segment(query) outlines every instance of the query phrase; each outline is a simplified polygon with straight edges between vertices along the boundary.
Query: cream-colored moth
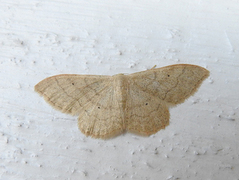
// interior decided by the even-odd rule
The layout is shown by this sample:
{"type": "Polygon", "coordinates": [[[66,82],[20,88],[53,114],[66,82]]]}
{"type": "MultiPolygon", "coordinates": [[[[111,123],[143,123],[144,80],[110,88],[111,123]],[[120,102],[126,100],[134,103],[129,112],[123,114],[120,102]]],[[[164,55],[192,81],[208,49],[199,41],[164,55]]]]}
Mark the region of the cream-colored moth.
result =
{"type": "Polygon", "coordinates": [[[101,75],[87,75],[65,74],[53,76],[45,79],[38,83],[35,87],[35,91],[44,97],[45,101],[61,112],[79,116],[78,121],[78,128],[87,136],[91,136],[95,138],[101,138],[105,139],[119,134],[125,131],[136,133],[142,135],[152,135],[169,124],[169,108],[183,102],[197,91],[203,80],[209,76],[209,71],[199,66],[186,64],[179,64],[158,68],[153,68],[148,70],[127,75],[119,74],[113,76],[101,75]]]}

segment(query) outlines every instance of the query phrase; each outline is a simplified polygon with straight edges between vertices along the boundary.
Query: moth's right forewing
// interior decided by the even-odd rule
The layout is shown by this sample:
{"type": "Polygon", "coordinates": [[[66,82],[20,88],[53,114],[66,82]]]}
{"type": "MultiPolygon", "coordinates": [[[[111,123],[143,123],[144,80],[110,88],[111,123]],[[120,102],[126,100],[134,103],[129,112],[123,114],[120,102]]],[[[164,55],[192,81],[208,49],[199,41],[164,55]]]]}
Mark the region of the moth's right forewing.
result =
{"type": "Polygon", "coordinates": [[[209,71],[199,66],[186,64],[178,64],[180,65],[165,66],[167,67],[153,69],[137,73],[131,74],[130,76],[134,81],[135,85],[139,88],[154,96],[154,97],[162,100],[170,106],[172,106],[183,102],[189,97],[195,93],[205,78],[209,77],[209,71]]]}

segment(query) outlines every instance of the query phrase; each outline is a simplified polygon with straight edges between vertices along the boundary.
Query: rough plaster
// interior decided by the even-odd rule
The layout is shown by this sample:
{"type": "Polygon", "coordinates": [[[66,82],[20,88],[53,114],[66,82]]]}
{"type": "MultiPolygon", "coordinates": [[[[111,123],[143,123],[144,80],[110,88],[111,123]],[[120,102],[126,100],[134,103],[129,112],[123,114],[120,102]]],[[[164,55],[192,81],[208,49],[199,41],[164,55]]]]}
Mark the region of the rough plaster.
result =
{"type": "Polygon", "coordinates": [[[239,98],[238,94],[239,82],[239,60],[239,3],[235,0],[226,1],[186,0],[138,1],[118,0],[114,1],[54,0],[50,1],[30,0],[1,0],[0,5],[0,159],[0,180],[63,179],[101,179],[105,180],[120,179],[154,180],[159,179],[201,179],[222,180],[227,179],[234,180],[239,179],[239,153],[238,149],[239,127],[238,118],[239,98]],[[150,137],[142,137],[127,133],[107,141],[89,138],[85,137],[77,128],[77,118],[63,114],[53,109],[48,105],[33,90],[34,85],[41,80],[49,76],[64,73],[91,74],[103,74],[112,75],[118,73],[131,73],[148,69],[155,65],[159,67],[177,63],[186,63],[200,65],[210,70],[211,75],[203,84],[197,93],[183,104],[171,109],[170,125],[165,129],[150,137]]]}

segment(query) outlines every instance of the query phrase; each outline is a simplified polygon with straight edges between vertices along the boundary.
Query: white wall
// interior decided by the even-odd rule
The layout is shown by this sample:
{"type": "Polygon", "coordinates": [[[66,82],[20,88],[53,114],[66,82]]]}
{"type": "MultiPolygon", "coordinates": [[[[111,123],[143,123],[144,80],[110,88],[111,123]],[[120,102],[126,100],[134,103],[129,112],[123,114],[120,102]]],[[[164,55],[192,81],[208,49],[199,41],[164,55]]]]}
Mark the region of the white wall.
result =
{"type": "Polygon", "coordinates": [[[88,179],[100,179],[104,180],[121,179],[149,180],[164,179],[201,179],[222,180],[226,179],[235,180],[239,178],[239,130],[238,114],[239,110],[239,2],[235,0],[224,1],[220,0],[160,0],[106,0],[102,1],[98,0],[87,1],[83,0],[0,0],[0,180],[17,180],[88,179]],[[169,127],[149,137],[142,137],[127,133],[110,140],[102,140],[86,137],[77,129],[77,118],[60,113],[49,106],[33,89],[35,84],[46,77],[62,73],[93,74],[101,74],[112,75],[118,73],[131,73],[148,69],[155,65],[159,67],[178,63],[186,63],[199,65],[208,69],[211,73],[210,77],[205,81],[197,93],[182,104],[170,110],[171,115],[169,127]]]}

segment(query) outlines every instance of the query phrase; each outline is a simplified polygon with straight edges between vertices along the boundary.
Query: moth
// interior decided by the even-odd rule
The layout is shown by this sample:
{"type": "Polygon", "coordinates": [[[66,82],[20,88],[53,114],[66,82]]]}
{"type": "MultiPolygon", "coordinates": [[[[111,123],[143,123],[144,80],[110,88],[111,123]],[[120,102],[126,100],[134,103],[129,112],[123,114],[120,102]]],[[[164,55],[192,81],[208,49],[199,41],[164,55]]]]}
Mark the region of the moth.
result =
{"type": "Polygon", "coordinates": [[[154,134],[168,125],[170,116],[169,112],[169,108],[178,104],[183,103],[186,99],[194,94],[202,83],[209,75],[209,71],[199,66],[187,64],[177,64],[159,68],[153,68],[148,70],[127,75],[119,74],[111,76],[105,75],[88,75],[66,74],[58,75],[47,78],[35,85],[35,90],[54,108],[61,111],[61,112],[79,116],[78,121],[78,126],[82,133],[89,137],[106,139],[118,135],[125,131],[147,136],[154,134]]]}

